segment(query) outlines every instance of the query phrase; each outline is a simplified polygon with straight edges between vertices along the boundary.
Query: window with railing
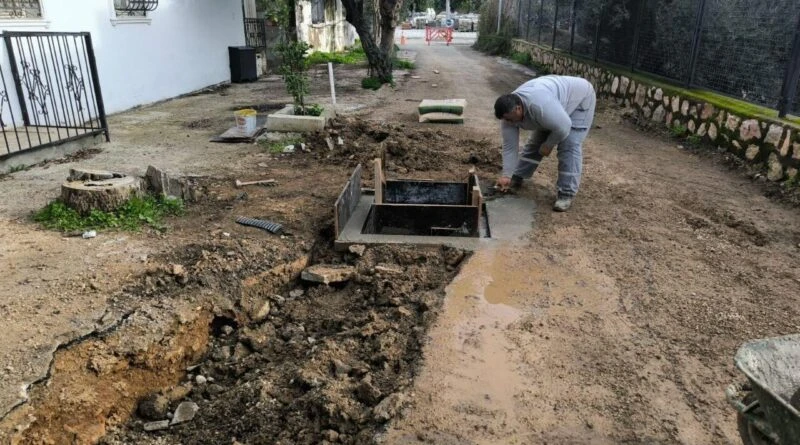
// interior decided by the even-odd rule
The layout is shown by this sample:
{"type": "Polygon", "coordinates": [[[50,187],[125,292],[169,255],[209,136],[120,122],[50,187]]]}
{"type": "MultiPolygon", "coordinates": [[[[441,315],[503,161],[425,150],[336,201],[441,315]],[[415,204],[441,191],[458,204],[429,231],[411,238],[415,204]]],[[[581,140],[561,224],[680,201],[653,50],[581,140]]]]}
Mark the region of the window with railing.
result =
{"type": "Polygon", "coordinates": [[[325,23],[325,0],[311,0],[311,10],[312,24],[325,23]]]}
{"type": "Polygon", "coordinates": [[[40,0],[0,0],[0,20],[13,19],[42,19],[42,10],[40,0]]]}
{"type": "Polygon", "coordinates": [[[116,16],[121,18],[128,17],[147,17],[149,12],[154,11],[158,6],[158,0],[114,0],[114,7],[116,16]]]}

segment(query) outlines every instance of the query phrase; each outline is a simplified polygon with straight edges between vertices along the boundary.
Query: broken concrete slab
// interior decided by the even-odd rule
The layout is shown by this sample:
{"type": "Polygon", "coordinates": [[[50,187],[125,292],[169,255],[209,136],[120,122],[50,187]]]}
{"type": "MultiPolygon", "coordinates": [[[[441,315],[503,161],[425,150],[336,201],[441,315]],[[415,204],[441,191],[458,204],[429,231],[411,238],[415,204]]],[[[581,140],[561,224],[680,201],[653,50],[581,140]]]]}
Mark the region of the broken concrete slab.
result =
{"type": "Polygon", "coordinates": [[[195,416],[199,410],[199,406],[193,402],[182,402],[177,408],[169,425],[174,425],[187,422],[192,420],[195,416]]]}
{"type": "Polygon", "coordinates": [[[338,283],[345,282],[351,279],[355,276],[356,270],[353,266],[341,265],[327,265],[321,264],[309,267],[302,272],[301,277],[303,280],[325,284],[338,283]]]}
{"type": "Polygon", "coordinates": [[[175,173],[160,169],[151,165],[147,167],[146,177],[147,183],[150,190],[157,194],[168,197],[179,198],[187,202],[192,202],[196,201],[202,196],[202,192],[198,184],[194,179],[175,173]]]}

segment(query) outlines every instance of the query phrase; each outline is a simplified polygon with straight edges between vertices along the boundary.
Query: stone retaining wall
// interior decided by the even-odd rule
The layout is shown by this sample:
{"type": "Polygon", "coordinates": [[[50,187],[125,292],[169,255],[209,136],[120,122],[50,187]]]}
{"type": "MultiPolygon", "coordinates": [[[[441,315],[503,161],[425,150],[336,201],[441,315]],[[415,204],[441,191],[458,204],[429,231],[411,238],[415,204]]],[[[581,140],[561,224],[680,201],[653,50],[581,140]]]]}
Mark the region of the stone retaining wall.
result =
{"type": "Polygon", "coordinates": [[[522,40],[513,40],[513,49],[518,52],[530,54],[535,62],[548,66],[554,74],[575,75],[586,78],[592,82],[600,96],[607,97],[635,109],[645,117],[670,127],[681,125],[705,142],[733,153],[751,164],[764,166],[767,170],[767,176],[771,181],[800,180],[798,173],[800,166],[800,128],[780,121],[753,117],[722,108],[703,101],[681,95],[678,88],[672,89],[635,80],[623,74],[576,59],[567,54],[556,52],[522,40]]]}

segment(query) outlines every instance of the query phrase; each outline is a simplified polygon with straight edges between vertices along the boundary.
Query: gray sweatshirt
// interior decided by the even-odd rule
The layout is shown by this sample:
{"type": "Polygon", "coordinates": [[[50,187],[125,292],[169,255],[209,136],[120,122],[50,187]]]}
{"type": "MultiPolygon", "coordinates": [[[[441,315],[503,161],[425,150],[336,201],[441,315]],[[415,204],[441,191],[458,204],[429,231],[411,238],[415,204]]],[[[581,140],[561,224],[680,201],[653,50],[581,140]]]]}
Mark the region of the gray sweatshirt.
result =
{"type": "Polygon", "coordinates": [[[595,99],[594,87],[585,78],[550,75],[540,77],[524,83],[512,93],[521,98],[523,104],[524,114],[523,121],[516,123],[501,122],[501,131],[503,142],[503,175],[510,177],[517,165],[519,146],[519,128],[534,131],[527,143],[531,143],[537,131],[547,131],[549,135],[544,143],[545,146],[554,147],[568,136],[572,128],[586,129],[592,117],[584,113],[595,99]]]}

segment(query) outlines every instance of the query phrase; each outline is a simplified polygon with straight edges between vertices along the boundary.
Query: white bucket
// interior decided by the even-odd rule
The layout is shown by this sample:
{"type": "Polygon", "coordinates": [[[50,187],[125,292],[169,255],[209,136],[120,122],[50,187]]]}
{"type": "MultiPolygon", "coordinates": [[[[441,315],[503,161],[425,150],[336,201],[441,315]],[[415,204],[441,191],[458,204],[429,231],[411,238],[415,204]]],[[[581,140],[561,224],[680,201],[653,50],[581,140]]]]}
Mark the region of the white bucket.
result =
{"type": "Polygon", "coordinates": [[[257,116],[257,111],[253,109],[242,109],[234,112],[235,119],[237,128],[239,132],[246,134],[250,134],[256,132],[257,116]]]}

